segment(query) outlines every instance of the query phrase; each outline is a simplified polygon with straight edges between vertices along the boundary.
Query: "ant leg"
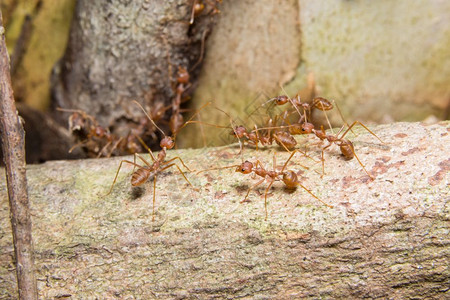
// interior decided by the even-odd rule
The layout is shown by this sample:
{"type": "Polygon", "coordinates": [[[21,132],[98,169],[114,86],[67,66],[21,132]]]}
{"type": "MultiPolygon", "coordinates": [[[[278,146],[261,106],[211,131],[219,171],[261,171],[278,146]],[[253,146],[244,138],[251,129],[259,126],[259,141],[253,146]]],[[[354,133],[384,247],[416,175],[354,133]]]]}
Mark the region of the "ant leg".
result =
{"type": "Polygon", "coordinates": [[[370,174],[368,172],[365,167],[362,163],[359,158],[356,154],[356,153],[353,148],[352,146],[351,149],[355,157],[367,175],[373,180],[374,180],[374,177],[370,174]]]}
{"type": "MultiPolygon", "coordinates": [[[[333,100],[332,99],[333,103],[338,111],[339,114],[342,120],[346,126],[350,127],[346,120],[345,119],[337,103],[333,100]]],[[[352,130],[350,131],[356,136],[355,132],[352,130]]]]}
{"type": "Polygon", "coordinates": [[[290,151],[282,141],[275,135],[273,136],[275,140],[279,142],[282,146],[288,153],[292,153],[292,151],[290,151]]]}
{"type": "Polygon", "coordinates": [[[159,171],[161,171],[165,170],[173,166],[174,166],[178,169],[180,173],[188,183],[194,190],[198,192],[200,190],[196,188],[195,188],[187,178],[184,173],[181,169],[176,163],[171,163],[173,164],[170,164],[166,166],[159,171]]]}
{"type": "Polygon", "coordinates": [[[281,171],[281,172],[285,172],[284,171],[288,163],[291,159],[293,156],[298,150],[297,149],[293,151],[288,159],[283,166],[282,170],[281,171]]]}
{"type": "Polygon", "coordinates": [[[68,153],[72,153],[72,151],[78,147],[83,146],[81,145],[86,144],[89,140],[87,139],[85,140],[84,140],[78,143],[71,147],[68,151],[68,153]]]}
{"type": "MultiPolygon", "coordinates": [[[[289,96],[287,97],[289,101],[294,108],[297,112],[299,115],[300,117],[301,115],[300,111],[297,106],[292,100],[289,96]]],[[[287,94],[283,87],[280,85],[281,90],[282,88],[283,94],[284,92],[287,96],[287,94]]]]}
{"type": "MultiPolygon", "coordinates": [[[[139,154],[137,153],[135,153],[135,157],[137,156],[140,160],[141,158],[141,162],[142,160],[147,166],[152,167],[152,165],[144,158],[139,154]]],[[[137,165],[137,166],[141,167],[138,165],[137,165]]]]}
{"type": "Polygon", "coordinates": [[[136,167],[141,167],[141,166],[133,162],[126,160],[122,160],[120,163],[117,171],[113,182],[109,191],[105,196],[108,196],[112,191],[114,185],[117,179],[118,175],[123,163],[125,162],[130,164],[136,167]]]}
{"type": "Polygon", "coordinates": [[[334,132],[329,119],[325,110],[323,110],[323,112],[327,121],[327,125],[328,124],[330,129],[333,135],[334,133],[334,132]]]}
{"type": "Polygon", "coordinates": [[[351,128],[358,124],[365,128],[366,130],[378,139],[381,143],[385,144],[380,138],[367,127],[362,123],[358,121],[354,121],[344,133],[340,138],[341,140],[346,135],[351,128]]]}
{"type": "MultiPolygon", "coordinates": [[[[192,123],[196,123],[208,125],[218,127],[220,126],[218,125],[206,123],[205,123],[199,120],[200,121],[191,121],[198,115],[199,119],[200,117],[200,111],[204,109],[206,107],[210,105],[211,105],[212,102],[210,101],[201,106],[200,108],[196,110],[194,114],[174,133],[173,138],[175,141],[178,132],[188,124],[192,123]]],[[[203,127],[201,127],[202,131],[203,133],[203,127]]]]}
{"type": "Polygon", "coordinates": [[[234,165],[222,167],[212,168],[199,171],[196,172],[197,175],[204,172],[214,170],[219,170],[231,168],[235,168],[242,165],[240,165],[240,164],[238,165],[234,165]]]}
{"type": "Polygon", "coordinates": [[[168,164],[176,159],[178,159],[185,168],[190,172],[192,172],[192,170],[186,166],[182,159],[181,158],[177,156],[178,157],[175,157],[169,160],[165,161],[162,165],[164,165],[168,164]]]}
{"type": "Polygon", "coordinates": [[[194,123],[201,124],[214,127],[219,128],[226,128],[233,129],[229,126],[226,126],[220,125],[209,123],[203,121],[193,120],[188,120],[188,121],[184,123],[187,124],[192,124],[194,123]]]}
{"type": "MultiPolygon", "coordinates": [[[[310,159],[316,163],[320,162],[316,160],[312,157],[308,155],[306,151],[303,151],[299,149],[296,149],[295,151],[300,153],[304,155],[306,157],[310,159]]],[[[308,167],[302,165],[304,168],[309,169],[308,167]]],[[[306,148],[306,145],[305,146],[306,148]]]]}
{"type": "MultiPolygon", "coordinates": [[[[200,127],[202,138],[203,144],[205,149],[207,147],[205,133],[204,128],[205,127],[201,126],[200,127]]],[[[201,121],[201,118],[199,114],[198,117],[199,121],[201,121]]]]}
{"type": "Polygon", "coordinates": [[[322,179],[325,174],[324,163],[324,153],[325,149],[329,148],[332,144],[333,143],[329,143],[328,145],[322,148],[321,156],[322,164],[322,173],[321,177],[322,179]]]}
{"type": "Polygon", "coordinates": [[[265,204],[264,202],[265,210],[265,219],[267,222],[268,217],[267,200],[267,194],[270,188],[273,184],[275,180],[272,180],[267,187],[265,193],[265,204]]]}
{"type": "Polygon", "coordinates": [[[240,201],[240,203],[242,203],[246,202],[250,192],[252,190],[265,181],[265,178],[262,179],[248,189],[247,193],[244,199],[245,200],[240,201]]]}
{"type": "MultiPolygon", "coordinates": [[[[314,161],[316,162],[316,161],[305,153],[298,149],[293,150],[290,156],[283,166],[282,170],[281,171],[282,173],[286,169],[287,165],[293,156],[296,152],[299,152],[310,158],[314,161]]],[[[298,164],[307,170],[309,170],[309,167],[305,166],[301,164],[298,164]]]]}
{"type": "Polygon", "coordinates": [[[197,1],[199,0],[194,0],[193,3],[192,7],[190,20],[189,23],[191,26],[194,22],[195,12],[195,8],[197,4],[197,1]]]}
{"type": "Polygon", "coordinates": [[[206,34],[210,31],[207,29],[205,30],[204,30],[202,34],[201,45],[201,49],[199,57],[196,63],[191,67],[189,71],[193,71],[202,61],[204,56],[205,44],[206,34]]]}
{"type": "Polygon", "coordinates": [[[156,183],[157,177],[155,173],[153,181],[153,197],[152,214],[152,222],[156,221],[155,220],[155,209],[156,193],[156,183]]]}
{"type": "MultiPolygon", "coordinates": [[[[115,142],[112,148],[109,152],[107,156],[107,157],[111,157],[112,153],[117,147],[119,144],[123,139],[123,137],[120,137],[117,142],[115,142]]],[[[100,154],[104,151],[102,150],[106,150],[106,149],[112,142],[113,141],[109,141],[102,149],[97,157],[98,159],[100,156],[100,154]]]]}
{"type": "Polygon", "coordinates": [[[312,196],[323,204],[327,206],[328,207],[333,208],[333,206],[329,204],[328,204],[319,198],[315,195],[308,189],[299,182],[297,182],[296,185],[300,186],[305,190],[312,196]]]}
{"type": "Polygon", "coordinates": [[[136,135],[136,137],[141,144],[149,153],[151,157],[153,162],[157,160],[156,159],[152,151],[151,150],[146,144],[140,137],[136,135]]]}

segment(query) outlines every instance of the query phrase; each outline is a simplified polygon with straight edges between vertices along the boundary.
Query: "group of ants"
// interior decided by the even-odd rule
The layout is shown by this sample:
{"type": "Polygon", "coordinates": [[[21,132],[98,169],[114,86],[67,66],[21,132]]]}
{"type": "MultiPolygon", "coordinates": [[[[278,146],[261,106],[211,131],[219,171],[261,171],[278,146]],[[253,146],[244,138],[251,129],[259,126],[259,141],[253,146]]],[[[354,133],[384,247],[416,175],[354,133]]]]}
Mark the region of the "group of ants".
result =
{"type": "Polygon", "coordinates": [[[169,106],[158,105],[148,112],[138,101],[133,101],[144,113],[137,126],[125,138],[112,134],[108,129],[101,126],[96,122],[95,118],[80,110],[60,109],[72,113],[69,119],[69,127],[72,132],[82,136],[83,140],[71,149],[81,146],[89,149],[89,145],[96,147],[89,150],[96,152],[98,156],[104,155],[109,157],[115,150],[121,150],[134,154],[134,161],[126,160],[121,161],[110,189],[107,195],[111,193],[117,180],[120,169],[124,163],[135,166],[131,178],[131,185],[135,187],[140,186],[150,179],[153,179],[153,198],[152,221],[155,215],[156,183],[157,175],[161,172],[175,166],[188,184],[195,190],[193,186],[177,163],[178,160],[188,172],[192,172],[179,156],[166,159],[168,151],[174,148],[177,134],[180,130],[189,124],[199,124],[230,129],[230,134],[239,141],[241,160],[241,164],[195,171],[199,174],[208,171],[232,168],[237,172],[262,177],[259,181],[250,187],[241,203],[246,202],[251,191],[268,180],[264,196],[265,218],[268,218],[267,195],[272,185],[277,181],[282,181],[288,189],[294,189],[300,186],[313,197],[328,207],[334,207],[325,202],[315,195],[301,183],[296,172],[287,168],[288,164],[298,151],[313,160],[307,153],[297,148],[297,142],[294,135],[311,135],[321,140],[329,143],[321,148],[321,157],[322,169],[321,177],[325,174],[324,157],[324,151],[333,145],[338,146],[343,157],[348,160],[355,158],[369,177],[373,179],[372,175],[367,171],[357,155],[353,144],[346,136],[356,124],[361,126],[383,143],[379,137],[358,120],[349,125],[344,120],[344,124],[336,134],[326,132],[322,124],[319,129],[310,121],[315,110],[323,112],[332,131],[326,112],[332,110],[335,106],[334,102],[321,97],[316,97],[310,102],[303,102],[298,94],[292,98],[286,95],[281,95],[270,99],[264,103],[260,107],[264,106],[268,103],[287,108],[274,116],[269,118],[264,127],[249,129],[242,125],[237,125],[228,113],[208,102],[194,112],[188,121],[184,121],[180,107],[187,97],[182,97],[190,86],[188,70],[179,66],[174,87],[175,95],[169,106]],[[259,160],[252,162],[242,158],[245,144],[257,150],[262,146],[272,145],[274,142],[291,154],[280,170],[276,168],[275,156],[273,169],[268,171],[259,160]],[[230,121],[230,125],[223,125],[213,124],[194,119],[199,116],[200,112],[208,106],[212,107],[226,115],[230,121]],[[155,135],[156,128],[162,135],[159,145],[161,149],[156,157],[140,136],[146,134],[155,135]],[[168,109],[172,109],[168,124],[173,136],[168,136],[156,123],[160,120],[168,109]],[[141,145],[150,153],[151,163],[138,153],[142,150],[141,145]],[[136,164],[136,157],[142,161],[144,165],[136,164]]]}

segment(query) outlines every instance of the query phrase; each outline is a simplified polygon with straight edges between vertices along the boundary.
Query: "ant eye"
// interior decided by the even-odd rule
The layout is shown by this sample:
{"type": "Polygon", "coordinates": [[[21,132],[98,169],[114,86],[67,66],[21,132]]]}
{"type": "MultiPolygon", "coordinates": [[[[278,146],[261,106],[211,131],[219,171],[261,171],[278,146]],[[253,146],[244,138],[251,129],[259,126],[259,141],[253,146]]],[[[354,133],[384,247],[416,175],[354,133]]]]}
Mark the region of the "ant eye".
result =
{"type": "Polygon", "coordinates": [[[244,172],[245,170],[246,169],[242,168],[241,171],[244,172]]]}

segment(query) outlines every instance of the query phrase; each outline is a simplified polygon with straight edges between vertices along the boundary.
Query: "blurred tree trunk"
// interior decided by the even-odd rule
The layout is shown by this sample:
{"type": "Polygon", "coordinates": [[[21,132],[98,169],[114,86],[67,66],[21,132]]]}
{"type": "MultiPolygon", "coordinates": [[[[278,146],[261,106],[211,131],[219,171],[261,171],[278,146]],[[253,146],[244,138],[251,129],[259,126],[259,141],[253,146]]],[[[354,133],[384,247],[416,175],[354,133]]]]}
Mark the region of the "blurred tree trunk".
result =
{"type": "MultiPolygon", "coordinates": [[[[131,126],[139,122],[139,117],[143,115],[139,108],[130,102],[135,99],[144,104],[146,108],[151,110],[163,104],[167,107],[176,95],[176,78],[178,67],[183,67],[190,71],[191,87],[195,82],[199,70],[198,63],[202,55],[204,40],[211,30],[214,18],[215,1],[205,5],[204,10],[190,23],[193,4],[193,0],[146,1],[142,0],[134,1],[115,0],[109,1],[91,1],[81,0],[77,2],[67,49],[62,59],[55,65],[52,76],[52,100],[53,108],[60,107],[70,109],[80,109],[95,117],[98,122],[120,136],[128,135],[131,126]]],[[[65,123],[68,116],[58,113],[60,121],[65,123]]]]}

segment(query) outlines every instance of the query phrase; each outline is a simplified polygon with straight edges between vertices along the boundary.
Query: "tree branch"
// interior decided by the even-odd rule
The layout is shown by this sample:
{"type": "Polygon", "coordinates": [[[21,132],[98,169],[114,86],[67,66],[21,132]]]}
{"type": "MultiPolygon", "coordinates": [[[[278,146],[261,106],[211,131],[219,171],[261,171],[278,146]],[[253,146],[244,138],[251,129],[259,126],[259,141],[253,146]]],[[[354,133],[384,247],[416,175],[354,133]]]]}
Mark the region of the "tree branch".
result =
{"type": "Polygon", "coordinates": [[[16,261],[16,268],[19,298],[22,299],[37,299],[37,288],[34,273],[34,254],[31,231],[31,221],[29,210],[25,161],[24,131],[15,107],[13,93],[11,85],[9,59],[6,47],[2,17],[0,11],[0,31],[1,35],[0,50],[0,91],[1,95],[0,108],[0,125],[4,162],[5,162],[11,221],[16,261]]]}
{"type": "MultiPolygon", "coordinates": [[[[40,299],[69,297],[87,299],[93,298],[192,299],[230,298],[295,299],[342,298],[445,299],[450,285],[448,258],[450,252],[449,225],[449,169],[448,146],[450,142],[450,122],[427,126],[419,123],[400,123],[370,127],[386,144],[381,143],[361,128],[353,128],[359,136],[347,135],[354,143],[358,157],[375,179],[371,182],[356,160],[342,160],[337,146],[329,147],[325,154],[326,175],[320,179],[321,165],[297,153],[286,168],[297,172],[303,185],[334,208],[327,208],[300,187],[295,191],[285,190],[281,182],[275,182],[268,195],[269,218],[265,222],[264,201],[265,183],[250,193],[249,202],[241,203],[249,187],[259,180],[228,169],[185,175],[200,192],[193,191],[175,168],[169,168],[157,176],[155,223],[152,220],[153,183],[149,181],[141,188],[133,188],[130,184],[132,165],[123,164],[112,193],[107,196],[121,159],[133,161],[133,157],[74,161],[57,161],[27,167],[32,205],[40,299]],[[310,166],[307,171],[300,164],[310,166]]],[[[238,144],[224,147],[169,151],[166,158],[181,157],[189,168],[199,170],[207,168],[233,165],[241,163],[238,144]]],[[[0,202],[0,292],[5,298],[13,290],[8,269],[11,254],[7,223],[1,222],[8,214],[0,202]]],[[[275,146],[256,151],[245,148],[244,159],[252,161],[259,159],[266,168],[271,169],[274,152],[281,167],[290,154],[275,146]]],[[[314,137],[297,137],[299,144],[309,143],[308,154],[317,160],[322,146],[314,137]]],[[[5,184],[0,177],[0,201],[5,184]]],[[[228,129],[222,133],[229,137],[228,129]]]]}

